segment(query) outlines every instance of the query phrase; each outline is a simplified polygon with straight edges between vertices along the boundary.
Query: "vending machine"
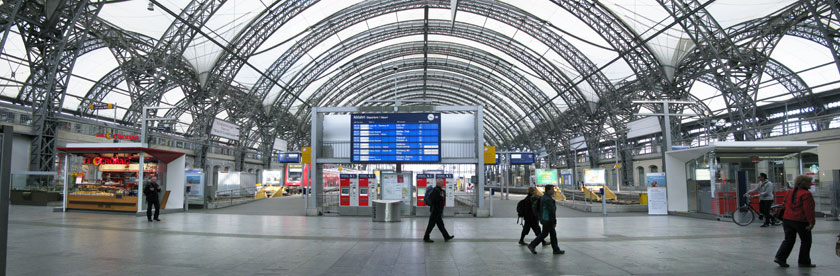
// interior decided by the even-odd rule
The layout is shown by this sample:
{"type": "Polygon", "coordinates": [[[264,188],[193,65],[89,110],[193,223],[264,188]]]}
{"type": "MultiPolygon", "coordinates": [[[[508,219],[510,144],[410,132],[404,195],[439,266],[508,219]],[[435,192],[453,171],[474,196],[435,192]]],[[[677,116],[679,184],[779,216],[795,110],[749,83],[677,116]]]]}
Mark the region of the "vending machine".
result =
{"type": "MultiPolygon", "coordinates": [[[[355,189],[353,188],[356,187],[356,174],[340,174],[339,178],[340,178],[339,185],[340,189],[339,202],[339,206],[351,206],[351,189],[355,189]]],[[[358,196],[354,197],[358,200],[358,196]]]]}
{"type": "Polygon", "coordinates": [[[358,206],[363,207],[371,206],[370,201],[375,199],[375,188],[376,176],[373,174],[358,174],[358,185],[359,189],[358,202],[358,206]]]}
{"type": "Polygon", "coordinates": [[[443,188],[446,192],[445,207],[454,207],[455,205],[454,201],[455,195],[455,187],[457,182],[452,174],[437,174],[435,179],[442,179],[443,188]]]}
{"type": "Polygon", "coordinates": [[[431,174],[417,174],[416,180],[417,186],[417,201],[416,206],[421,207],[425,207],[426,205],[424,201],[425,197],[426,189],[430,189],[434,188],[435,175],[431,174]]]}

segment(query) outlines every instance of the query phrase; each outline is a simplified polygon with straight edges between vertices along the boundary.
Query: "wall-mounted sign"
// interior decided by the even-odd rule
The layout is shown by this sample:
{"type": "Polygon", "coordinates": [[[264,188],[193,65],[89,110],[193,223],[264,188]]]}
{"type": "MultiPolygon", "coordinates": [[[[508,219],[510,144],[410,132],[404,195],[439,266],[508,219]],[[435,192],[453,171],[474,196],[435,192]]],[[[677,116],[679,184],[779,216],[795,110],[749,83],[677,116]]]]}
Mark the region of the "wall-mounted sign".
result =
{"type": "Polygon", "coordinates": [[[129,164],[130,160],[127,158],[109,158],[96,157],[92,158],[85,158],[84,160],[84,164],[97,166],[105,164],[129,164]]]}
{"type": "Polygon", "coordinates": [[[290,152],[286,153],[278,153],[278,162],[281,163],[300,163],[301,161],[301,154],[297,152],[290,152]]]}
{"type": "Polygon", "coordinates": [[[238,140],[240,131],[239,132],[239,127],[235,124],[218,119],[214,119],[211,129],[211,135],[217,136],[233,140],[238,140]]]}
{"type": "Polygon", "coordinates": [[[108,132],[104,133],[96,133],[96,137],[105,138],[110,140],[111,139],[132,140],[140,140],[140,137],[135,135],[113,134],[115,133],[108,132]]]}

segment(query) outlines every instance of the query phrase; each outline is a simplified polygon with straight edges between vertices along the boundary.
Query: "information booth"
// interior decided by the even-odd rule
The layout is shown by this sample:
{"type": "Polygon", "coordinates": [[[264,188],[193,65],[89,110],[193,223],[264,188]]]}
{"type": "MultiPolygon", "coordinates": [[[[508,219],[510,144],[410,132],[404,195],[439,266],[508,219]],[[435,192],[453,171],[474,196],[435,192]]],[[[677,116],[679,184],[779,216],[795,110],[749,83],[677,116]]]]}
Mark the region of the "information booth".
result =
{"type": "Polygon", "coordinates": [[[142,143],[80,143],[58,148],[62,156],[60,171],[64,176],[64,195],[63,210],[74,209],[132,212],[145,212],[145,200],[141,191],[143,185],[153,177],[157,177],[158,183],[164,192],[160,195],[161,209],[183,209],[185,196],[185,160],[184,153],[148,148],[142,143]]]}
{"type": "MultiPolygon", "coordinates": [[[[776,185],[776,203],[782,203],[787,190],[791,187],[796,176],[802,174],[801,152],[818,147],[803,141],[747,141],[743,142],[713,142],[707,146],[669,151],[665,153],[667,192],[667,212],[690,212],[723,216],[733,211],[745,200],[744,193],[758,185],[757,175],[764,172],[770,181],[776,185]]],[[[752,202],[758,210],[757,200],[752,202]]]]}

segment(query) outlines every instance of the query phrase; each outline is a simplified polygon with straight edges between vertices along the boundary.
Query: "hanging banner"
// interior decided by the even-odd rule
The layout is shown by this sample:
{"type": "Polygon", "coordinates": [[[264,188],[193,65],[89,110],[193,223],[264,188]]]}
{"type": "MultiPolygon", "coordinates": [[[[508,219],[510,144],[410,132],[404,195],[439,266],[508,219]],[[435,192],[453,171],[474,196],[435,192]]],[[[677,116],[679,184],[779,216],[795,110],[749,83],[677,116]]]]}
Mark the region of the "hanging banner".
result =
{"type": "Polygon", "coordinates": [[[211,135],[217,136],[233,140],[238,140],[240,131],[239,132],[239,127],[235,124],[218,119],[214,119],[211,130],[211,135]]]}
{"type": "Polygon", "coordinates": [[[648,213],[652,215],[667,215],[667,189],[665,173],[647,173],[646,175],[648,203],[648,213]]]}

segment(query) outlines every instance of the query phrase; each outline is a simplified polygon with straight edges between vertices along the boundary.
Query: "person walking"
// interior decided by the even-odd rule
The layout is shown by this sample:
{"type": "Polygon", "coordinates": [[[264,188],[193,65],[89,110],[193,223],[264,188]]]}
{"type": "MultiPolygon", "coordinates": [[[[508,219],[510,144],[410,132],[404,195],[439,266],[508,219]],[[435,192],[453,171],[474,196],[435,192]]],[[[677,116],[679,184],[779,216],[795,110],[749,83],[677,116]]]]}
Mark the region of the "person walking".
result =
{"type": "Polygon", "coordinates": [[[147,182],[144,188],[144,196],[146,197],[147,209],[147,217],[149,222],[153,221],[153,219],[156,221],[160,221],[159,216],[160,203],[159,198],[159,194],[161,189],[157,182],[157,177],[153,176],[148,183],[147,182]],[[154,217],[152,217],[152,208],[154,205],[154,217]]]}
{"type": "Polygon", "coordinates": [[[443,188],[443,184],[442,179],[438,179],[434,188],[430,195],[430,216],[426,230],[423,239],[424,242],[431,243],[434,241],[430,239],[430,234],[435,225],[437,226],[443,236],[445,241],[450,241],[455,235],[449,235],[446,229],[442,218],[444,210],[445,198],[445,191],[443,188]]]}
{"type": "Polygon", "coordinates": [[[537,215],[542,226],[542,231],[538,237],[527,246],[531,253],[537,254],[534,247],[544,241],[547,236],[550,235],[551,245],[553,250],[553,254],[563,254],[566,252],[559,248],[555,230],[556,224],[556,204],[554,198],[555,189],[553,185],[546,185],[544,194],[540,199],[540,204],[539,213],[535,214],[537,215]]]}
{"type": "Polygon", "coordinates": [[[524,220],[523,228],[522,229],[520,239],[518,243],[521,245],[529,245],[524,240],[525,236],[532,230],[537,237],[541,234],[541,230],[539,225],[539,221],[536,215],[533,211],[532,207],[535,200],[540,200],[540,198],[537,194],[537,188],[532,186],[533,187],[529,187],[527,196],[521,201],[517,205],[517,212],[524,220]]]}
{"type": "Polygon", "coordinates": [[[783,217],[784,239],[777,252],[774,260],[780,267],[789,267],[786,261],[792,250],[796,241],[796,235],[798,234],[801,242],[798,260],[799,267],[816,267],[811,263],[810,254],[810,249],[812,241],[812,231],[815,224],[815,203],[812,195],[809,190],[812,179],[810,176],[800,175],[794,179],[794,188],[785,198],[784,210],[783,217]]]}
{"type": "Polygon", "coordinates": [[[775,198],[774,192],[775,190],[775,184],[767,180],[767,175],[764,173],[760,173],[758,177],[759,185],[753,189],[747,192],[747,194],[758,192],[759,204],[759,210],[765,221],[760,227],[766,227],[777,224],[776,220],[774,216],[770,215],[770,208],[774,202],[775,198]]]}

